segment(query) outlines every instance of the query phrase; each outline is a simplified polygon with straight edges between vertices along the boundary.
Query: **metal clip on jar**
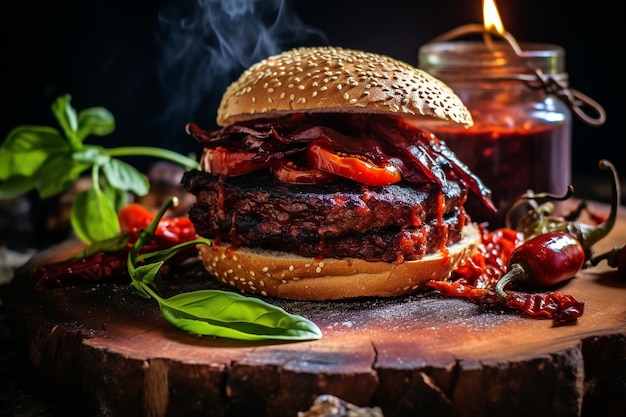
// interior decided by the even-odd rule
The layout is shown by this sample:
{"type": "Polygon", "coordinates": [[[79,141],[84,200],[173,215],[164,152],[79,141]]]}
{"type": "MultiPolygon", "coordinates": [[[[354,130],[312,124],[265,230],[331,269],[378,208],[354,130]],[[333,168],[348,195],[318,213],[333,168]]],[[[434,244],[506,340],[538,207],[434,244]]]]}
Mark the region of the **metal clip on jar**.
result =
{"type": "Polygon", "coordinates": [[[604,124],[605,112],[599,104],[578,92],[568,88],[568,76],[565,72],[564,50],[557,45],[530,43],[518,45],[504,42],[450,41],[428,43],[419,50],[419,67],[445,82],[460,96],[470,110],[476,124],[470,128],[441,126],[425,126],[445,142],[492,191],[494,203],[498,209],[498,214],[491,213],[470,196],[466,207],[473,221],[490,223],[495,228],[503,225],[503,215],[513,199],[529,189],[563,195],[571,181],[571,128],[572,112],[589,125],[604,124]],[[590,116],[584,110],[591,110],[597,117],[590,116]]]}

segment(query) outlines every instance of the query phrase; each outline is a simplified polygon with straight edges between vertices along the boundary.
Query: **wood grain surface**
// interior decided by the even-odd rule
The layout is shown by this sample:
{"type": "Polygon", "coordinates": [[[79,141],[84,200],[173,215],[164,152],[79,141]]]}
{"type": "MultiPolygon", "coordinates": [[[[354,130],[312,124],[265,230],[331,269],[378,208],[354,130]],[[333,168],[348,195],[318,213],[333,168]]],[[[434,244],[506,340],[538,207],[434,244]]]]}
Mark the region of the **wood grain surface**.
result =
{"type": "MultiPolygon", "coordinates": [[[[308,409],[319,394],[331,394],[357,405],[380,407],[385,416],[612,416],[625,415],[623,401],[626,395],[626,278],[604,264],[584,270],[558,290],[585,302],[585,312],[575,325],[555,327],[550,320],[530,318],[513,311],[487,308],[459,299],[444,298],[431,291],[400,298],[325,302],[306,302],[266,299],[294,313],[303,315],[318,324],[324,334],[321,340],[293,343],[255,343],[190,335],[170,326],[161,316],[156,303],[130,294],[124,282],[85,284],[34,293],[25,287],[19,274],[1,293],[19,346],[25,379],[45,398],[59,405],[69,415],[92,416],[252,416],[293,417],[308,409]]],[[[168,284],[169,294],[207,287],[220,288],[196,262],[183,268],[168,284]]],[[[609,236],[595,246],[597,254],[626,241],[626,213],[622,210],[617,224],[609,236]]],[[[66,246],[38,256],[38,262],[67,250],[66,246]]],[[[609,209],[602,204],[592,207],[601,214],[609,209]]]]}

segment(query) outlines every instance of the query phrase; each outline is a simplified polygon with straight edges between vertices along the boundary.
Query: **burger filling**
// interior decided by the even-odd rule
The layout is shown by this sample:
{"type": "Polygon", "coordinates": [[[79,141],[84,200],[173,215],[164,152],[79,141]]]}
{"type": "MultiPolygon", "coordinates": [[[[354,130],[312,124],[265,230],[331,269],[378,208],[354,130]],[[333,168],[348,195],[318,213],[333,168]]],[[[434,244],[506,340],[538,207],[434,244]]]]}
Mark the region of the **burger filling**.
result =
{"type": "Polygon", "coordinates": [[[188,214],[199,235],[241,246],[287,251],[310,257],[352,257],[373,261],[396,262],[421,259],[425,254],[441,251],[462,239],[461,231],[467,220],[463,206],[469,189],[474,191],[488,206],[492,206],[489,191],[445,145],[434,136],[409,125],[400,118],[383,115],[348,114],[296,114],[273,120],[261,120],[229,126],[216,131],[206,131],[193,124],[187,126],[188,132],[203,144],[202,171],[190,171],[183,177],[183,187],[198,198],[188,214]]]}

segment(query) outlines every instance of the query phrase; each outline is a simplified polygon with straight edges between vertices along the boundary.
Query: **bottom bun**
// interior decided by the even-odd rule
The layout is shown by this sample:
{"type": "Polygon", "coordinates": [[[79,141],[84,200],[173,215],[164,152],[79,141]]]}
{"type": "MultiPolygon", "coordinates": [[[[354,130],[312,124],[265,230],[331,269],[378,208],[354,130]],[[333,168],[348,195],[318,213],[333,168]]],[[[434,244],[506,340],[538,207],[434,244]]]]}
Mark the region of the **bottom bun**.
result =
{"type": "Polygon", "coordinates": [[[336,259],[332,258],[317,259],[304,257],[284,252],[245,248],[235,248],[228,245],[198,245],[199,254],[206,269],[224,284],[237,288],[246,293],[296,300],[314,300],[318,301],[344,299],[362,297],[390,297],[404,295],[415,292],[423,287],[428,280],[446,280],[462,259],[468,258],[475,252],[480,241],[480,235],[476,226],[469,225],[464,228],[464,237],[460,242],[448,247],[448,252],[428,255],[419,260],[399,263],[371,262],[353,258],[336,259]]]}

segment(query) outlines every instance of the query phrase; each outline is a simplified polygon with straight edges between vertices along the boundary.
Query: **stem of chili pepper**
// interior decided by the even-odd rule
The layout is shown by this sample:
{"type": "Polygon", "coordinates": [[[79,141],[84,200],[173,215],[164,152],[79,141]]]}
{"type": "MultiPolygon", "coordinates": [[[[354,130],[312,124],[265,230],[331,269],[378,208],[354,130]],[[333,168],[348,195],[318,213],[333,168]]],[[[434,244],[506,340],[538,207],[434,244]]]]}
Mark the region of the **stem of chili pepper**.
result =
{"type": "Polygon", "coordinates": [[[496,284],[496,291],[501,298],[506,299],[505,287],[512,282],[522,280],[530,286],[541,288],[549,287],[573,277],[582,267],[585,261],[585,252],[580,242],[569,233],[557,231],[542,234],[528,240],[513,250],[509,263],[509,269],[496,284]]]}
{"type": "Polygon", "coordinates": [[[609,251],[597,256],[591,258],[590,263],[594,266],[598,265],[601,261],[606,259],[608,266],[619,269],[617,270],[625,274],[626,274],[626,244],[621,246],[617,246],[613,248],[609,251]]]}
{"type": "Polygon", "coordinates": [[[571,196],[573,189],[570,185],[566,194],[561,197],[545,193],[535,194],[531,190],[518,197],[507,211],[506,218],[507,227],[511,227],[511,216],[513,212],[522,202],[526,202],[531,208],[523,219],[522,217],[515,229],[523,233],[526,239],[530,239],[543,233],[554,231],[561,231],[569,233],[580,241],[585,251],[587,259],[591,256],[591,247],[607,235],[613,228],[616,222],[618,209],[621,197],[619,179],[617,171],[613,164],[609,160],[601,159],[598,166],[603,170],[607,169],[611,170],[613,190],[610,213],[603,223],[591,225],[583,223],[567,218],[552,216],[554,205],[549,202],[538,205],[536,200],[551,198],[558,201],[563,201],[571,196]]]}
{"type": "MultiPolygon", "coordinates": [[[[572,185],[568,185],[566,193],[561,196],[545,192],[539,193],[529,190],[517,197],[516,198],[507,209],[505,215],[505,227],[514,229],[512,218],[514,213],[522,204],[526,204],[530,206],[534,215],[543,218],[543,216],[552,214],[555,206],[550,201],[565,201],[572,197],[574,193],[574,188],[572,185]],[[546,203],[539,205],[537,200],[551,200],[546,203]]],[[[538,229],[541,225],[533,225],[533,229],[538,229]]],[[[522,219],[526,222],[532,222],[528,219],[522,219]]]]}
{"type": "Polygon", "coordinates": [[[615,224],[617,219],[617,213],[621,198],[619,177],[615,166],[609,161],[605,159],[599,160],[599,167],[604,170],[608,169],[611,170],[612,176],[611,175],[613,190],[611,204],[611,210],[606,220],[601,224],[597,226],[592,226],[582,223],[575,223],[577,230],[573,231],[578,237],[585,250],[589,251],[592,246],[607,235],[611,231],[615,224]]]}
{"type": "Polygon", "coordinates": [[[178,198],[174,196],[169,198],[160,208],[153,220],[146,228],[139,230],[139,234],[137,239],[131,247],[128,254],[128,267],[131,277],[135,275],[136,271],[136,262],[138,253],[141,249],[145,245],[153,240],[157,226],[158,226],[159,222],[167,210],[172,206],[176,207],[179,203],[178,198]]]}

